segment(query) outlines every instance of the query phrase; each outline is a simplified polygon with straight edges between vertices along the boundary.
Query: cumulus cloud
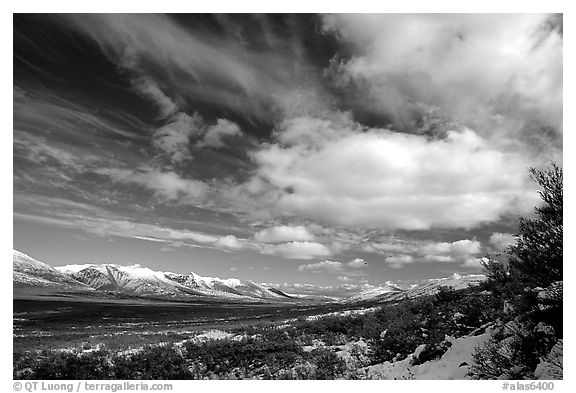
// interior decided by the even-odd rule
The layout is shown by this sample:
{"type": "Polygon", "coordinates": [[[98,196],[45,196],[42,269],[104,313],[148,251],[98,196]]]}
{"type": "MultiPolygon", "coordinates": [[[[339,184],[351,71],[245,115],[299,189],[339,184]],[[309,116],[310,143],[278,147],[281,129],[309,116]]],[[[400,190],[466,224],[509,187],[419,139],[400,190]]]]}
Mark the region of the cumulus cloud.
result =
{"type": "Polygon", "coordinates": [[[313,234],[304,226],[276,226],[258,232],[254,235],[254,239],[259,242],[266,243],[277,243],[295,241],[314,241],[315,239],[313,234]]]}
{"type": "MultiPolygon", "coordinates": [[[[324,17],[324,27],[355,47],[355,54],[348,59],[333,62],[331,72],[338,86],[354,86],[366,93],[362,95],[362,106],[367,98],[371,105],[367,109],[374,113],[387,115],[401,127],[414,129],[423,118],[435,112],[461,124],[467,124],[485,134],[498,134],[498,138],[533,133],[532,124],[537,123],[539,128],[550,127],[561,133],[562,125],[562,34],[555,16],[536,14],[335,14],[324,17]]],[[[557,134],[548,143],[562,143],[557,134]]]]}
{"type": "Polygon", "coordinates": [[[509,233],[503,233],[495,232],[490,236],[489,241],[498,251],[504,251],[511,245],[515,244],[516,240],[516,235],[509,233]]]}
{"type": "Polygon", "coordinates": [[[483,263],[487,262],[487,258],[483,257],[479,258],[472,258],[472,257],[466,259],[462,266],[467,268],[479,270],[483,269],[483,263]]]}
{"type": "Polygon", "coordinates": [[[300,265],[297,270],[302,272],[307,271],[311,271],[315,272],[326,271],[340,271],[344,270],[344,265],[340,262],[327,260],[316,263],[300,265]]]}
{"type": "Polygon", "coordinates": [[[434,228],[470,228],[483,223],[497,221],[503,214],[529,211],[538,197],[526,176],[527,160],[521,156],[500,151],[490,146],[486,140],[472,130],[450,131],[444,139],[434,140],[421,136],[398,133],[380,129],[369,129],[361,132],[340,118],[330,118],[333,128],[347,130],[334,133],[326,131],[321,138],[306,138],[298,131],[282,143],[284,132],[291,136],[292,128],[280,129],[277,143],[262,147],[251,156],[259,168],[250,184],[259,184],[257,197],[276,214],[295,215],[317,221],[323,224],[367,228],[419,230],[434,228]]]}
{"type": "Polygon", "coordinates": [[[291,241],[291,242],[276,244],[264,244],[259,247],[261,253],[267,255],[275,255],[290,259],[305,259],[303,260],[333,256],[332,255],[332,251],[326,246],[320,243],[309,241],[291,241]]]}
{"type": "Polygon", "coordinates": [[[142,171],[134,171],[123,169],[113,169],[100,170],[101,174],[107,174],[113,181],[129,184],[137,184],[153,191],[159,197],[164,200],[176,200],[185,203],[198,203],[203,199],[208,191],[208,187],[204,182],[192,179],[185,179],[173,172],[163,172],[151,169],[142,171]]]}
{"type": "MultiPolygon", "coordinates": [[[[347,276],[362,276],[363,273],[349,269],[360,269],[368,266],[364,259],[359,258],[355,258],[355,259],[346,263],[338,262],[337,261],[325,260],[317,263],[301,265],[298,267],[298,271],[305,271],[322,272],[320,271],[344,272],[346,271],[347,276]]],[[[342,281],[347,281],[340,278],[337,278],[342,281]]]]}
{"type": "Polygon", "coordinates": [[[446,254],[450,254],[454,256],[463,256],[480,253],[481,249],[481,243],[476,240],[465,239],[457,241],[451,243],[449,242],[444,242],[432,243],[424,245],[420,248],[420,252],[424,254],[437,255],[446,254]]]}
{"type": "Polygon", "coordinates": [[[246,243],[242,241],[239,240],[239,239],[232,235],[227,235],[219,238],[214,242],[214,246],[221,248],[236,250],[244,249],[246,247],[246,243]]]}
{"type": "Polygon", "coordinates": [[[355,259],[351,261],[346,264],[348,267],[355,268],[363,268],[367,266],[367,264],[364,259],[360,258],[355,258],[355,259]]]}

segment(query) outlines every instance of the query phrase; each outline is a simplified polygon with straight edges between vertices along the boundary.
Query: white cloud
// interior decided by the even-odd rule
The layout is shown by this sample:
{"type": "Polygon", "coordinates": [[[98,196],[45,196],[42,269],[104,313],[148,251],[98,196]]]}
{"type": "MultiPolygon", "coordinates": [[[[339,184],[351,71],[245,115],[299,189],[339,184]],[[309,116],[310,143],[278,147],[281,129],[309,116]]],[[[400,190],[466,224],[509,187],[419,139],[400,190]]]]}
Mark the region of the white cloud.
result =
{"type": "Polygon", "coordinates": [[[203,120],[196,114],[190,116],[182,112],[175,115],[171,122],[159,128],[154,131],[152,143],[154,147],[163,153],[168,155],[173,163],[177,163],[191,158],[190,149],[190,142],[192,137],[201,134],[203,125],[203,120]]]}
{"type": "MultiPolygon", "coordinates": [[[[293,36],[288,45],[274,30],[265,16],[247,15],[265,38],[256,48],[246,44],[245,40],[225,34],[220,37],[215,34],[193,33],[168,15],[148,14],[69,14],[58,16],[61,22],[95,40],[109,58],[125,66],[131,66],[134,71],[140,71],[144,63],[183,96],[189,96],[208,105],[218,105],[250,118],[269,119],[271,110],[282,110],[286,105],[286,97],[300,86],[311,88],[317,84],[316,78],[308,66],[300,40],[293,36]]],[[[226,15],[219,15],[224,30],[237,23],[226,15]]]]}
{"type": "Polygon", "coordinates": [[[454,257],[445,255],[424,255],[424,260],[428,262],[442,262],[440,263],[454,262],[454,257]]]}
{"type": "Polygon", "coordinates": [[[483,268],[482,262],[486,262],[488,260],[484,257],[479,258],[469,257],[471,258],[466,258],[466,259],[462,266],[468,268],[480,270],[484,269],[483,268]]]}
{"type": "Polygon", "coordinates": [[[396,268],[400,268],[404,266],[405,264],[409,264],[414,262],[414,258],[410,255],[398,255],[394,256],[390,256],[386,258],[385,257],[385,262],[389,264],[390,264],[391,267],[396,268]]]}
{"type": "Polygon", "coordinates": [[[355,258],[355,259],[346,263],[338,262],[336,261],[326,260],[316,263],[301,265],[298,267],[298,271],[306,271],[319,272],[323,271],[334,272],[341,272],[347,275],[345,276],[343,275],[337,278],[338,280],[343,281],[348,281],[352,279],[348,277],[350,276],[359,277],[365,274],[357,270],[366,267],[366,263],[363,259],[359,258],[355,258]]]}
{"type": "Polygon", "coordinates": [[[456,257],[461,256],[465,256],[481,252],[481,243],[476,240],[463,239],[463,240],[456,241],[451,243],[447,242],[432,243],[426,244],[420,247],[420,252],[424,254],[436,255],[449,254],[456,257]]]}
{"type": "Polygon", "coordinates": [[[191,116],[183,112],[179,112],[172,117],[169,123],[155,130],[152,136],[152,143],[154,147],[162,153],[167,155],[173,163],[178,163],[191,158],[191,148],[213,147],[218,148],[224,146],[223,139],[233,136],[237,136],[242,134],[240,128],[234,123],[225,119],[218,119],[215,125],[208,125],[201,116],[195,113],[191,116]]]}
{"type": "Polygon", "coordinates": [[[166,95],[157,83],[150,78],[142,75],[133,79],[132,83],[136,91],[148,99],[157,106],[160,112],[160,118],[167,118],[176,113],[179,109],[179,105],[166,95]]]}
{"type": "Polygon", "coordinates": [[[317,221],[323,224],[388,229],[426,230],[432,228],[470,228],[483,223],[497,221],[503,214],[530,210],[537,196],[528,180],[526,170],[529,164],[521,157],[496,150],[472,130],[450,131],[445,139],[431,140],[426,137],[373,129],[361,133],[349,128],[347,133],[310,142],[296,138],[300,144],[293,145],[273,144],[265,146],[252,155],[259,168],[251,183],[260,184],[258,196],[263,204],[277,214],[295,215],[317,221]]]}
{"type": "Polygon", "coordinates": [[[254,239],[259,242],[266,243],[274,243],[294,241],[314,241],[315,239],[313,234],[304,226],[276,226],[258,232],[254,235],[254,239]]]}
{"type": "Polygon", "coordinates": [[[214,246],[218,247],[219,248],[223,248],[235,250],[239,250],[245,248],[246,244],[242,241],[232,235],[228,235],[221,237],[215,242],[214,241],[214,246]]]}
{"type": "Polygon", "coordinates": [[[324,245],[316,242],[306,241],[294,241],[290,242],[277,244],[264,244],[259,246],[260,252],[266,255],[275,255],[290,259],[312,259],[332,256],[332,251],[324,245]]]}
{"type": "Polygon", "coordinates": [[[337,32],[342,40],[352,44],[357,52],[349,60],[333,64],[332,71],[338,85],[356,84],[368,98],[363,104],[377,113],[383,112],[400,124],[408,125],[420,117],[435,111],[461,124],[473,125],[484,133],[507,135],[526,132],[525,127],[534,123],[562,130],[562,35],[556,30],[550,29],[550,15],[534,14],[337,14],[325,16],[325,29],[337,32]]]}
{"type": "Polygon", "coordinates": [[[517,240],[515,235],[510,233],[503,233],[495,232],[490,236],[489,241],[498,251],[504,251],[511,245],[515,244],[516,240],[517,240]]]}
{"type": "Polygon", "coordinates": [[[364,259],[359,258],[355,258],[355,259],[345,264],[349,267],[354,268],[361,268],[366,267],[367,264],[364,259]]]}
{"type": "Polygon", "coordinates": [[[218,119],[216,124],[207,128],[204,135],[201,140],[198,141],[196,145],[198,147],[216,147],[216,148],[224,146],[222,139],[228,137],[241,135],[242,133],[238,125],[228,120],[224,119],[218,119]]]}
{"type": "Polygon", "coordinates": [[[138,172],[124,169],[107,169],[99,171],[109,176],[117,182],[138,184],[151,190],[159,197],[166,200],[176,200],[187,203],[197,203],[201,201],[208,191],[208,187],[204,182],[192,179],[185,179],[173,172],[162,172],[150,169],[138,172]]]}
{"type": "Polygon", "coordinates": [[[300,265],[297,270],[302,272],[307,271],[311,271],[315,272],[324,271],[340,271],[344,270],[344,265],[340,262],[327,260],[316,263],[300,265]]]}

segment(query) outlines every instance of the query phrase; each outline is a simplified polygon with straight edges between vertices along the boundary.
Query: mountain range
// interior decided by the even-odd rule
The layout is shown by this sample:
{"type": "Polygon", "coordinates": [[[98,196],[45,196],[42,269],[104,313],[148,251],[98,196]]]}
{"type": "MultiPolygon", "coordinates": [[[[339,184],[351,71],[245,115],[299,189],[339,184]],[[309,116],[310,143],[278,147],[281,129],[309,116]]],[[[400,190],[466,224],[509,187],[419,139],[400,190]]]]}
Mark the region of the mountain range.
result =
{"type": "Polygon", "coordinates": [[[445,278],[428,279],[407,289],[402,289],[393,285],[387,284],[366,290],[343,299],[339,302],[347,304],[364,303],[379,303],[392,301],[396,301],[408,298],[414,298],[422,296],[429,296],[438,293],[441,287],[450,287],[455,290],[464,289],[470,286],[478,285],[486,279],[486,275],[474,274],[464,275],[454,274],[453,276],[445,278]]]}
{"type": "MultiPolygon", "coordinates": [[[[321,296],[308,296],[288,294],[276,288],[268,287],[250,280],[242,280],[234,278],[223,279],[216,277],[204,277],[192,272],[185,274],[157,271],[138,265],[127,266],[114,264],[88,264],[53,267],[13,249],[13,285],[15,297],[40,296],[77,296],[125,298],[156,300],[187,301],[267,302],[335,301],[335,299],[321,296]]],[[[393,285],[387,284],[364,291],[338,301],[345,304],[384,302],[435,294],[441,286],[449,286],[459,289],[478,284],[486,278],[481,275],[454,276],[449,278],[428,280],[407,290],[393,285]]]]}

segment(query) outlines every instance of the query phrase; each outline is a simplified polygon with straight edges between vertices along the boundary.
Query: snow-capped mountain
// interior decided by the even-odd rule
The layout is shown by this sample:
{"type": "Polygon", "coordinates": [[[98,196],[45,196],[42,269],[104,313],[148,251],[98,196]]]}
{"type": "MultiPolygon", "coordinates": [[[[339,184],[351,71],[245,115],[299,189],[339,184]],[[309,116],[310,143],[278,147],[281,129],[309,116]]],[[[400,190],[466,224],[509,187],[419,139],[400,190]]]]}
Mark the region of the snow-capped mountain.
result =
{"type": "Polygon", "coordinates": [[[456,290],[468,288],[470,286],[478,285],[487,278],[483,275],[464,275],[454,274],[453,276],[445,278],[429,279],[406,290],[401,289],[395,286],[387,285],[369,289],[343,299],[341,302],[349,304],[354,303],[383,302],[399,300],[405,298],[414,298],[422,296],[434,295],[438,292],[440,287],[445,286],[450,287],[456,290]]]}
{"type": "Polygon", "coordinates": [[[60,272],[49,265],[39,261],[17,250],[13,250],[13,285],[15,289],[30,288],[40,288],[68,292],[94,292],[93,288],[76,280],[68,275],[60,272]]]}
{"type": "Polygon", "coordinates": [[[421,296],[432,295],[436,294],[442,286],[450,287],[455,290],[465,289],[471,286],[479,285],[481,283],[486,280],[486,275],[474,274],[464,275],[454,274],[453,276],[444,278],[430,279],[423,283],[419,284],[407,291],[407,297],[413,298],[421,296]]]}
{"type": "Polygon", "coordinates": [[[198,296],[240,301],[249,300],[277,300],[287,298],[279,294],[249,280],[241,280],[233,278],[227,279],[200,276],[194,273],[184,274],[157,271],[137,265],[127,266],[112,264],[92,265],[71,265],[56,267],[56,270],[69,275],[75,279],[98,290],[121,293],[134,296],[185,299],[198,296]]]}
{"type": "Polygon", "coordinates": [[[118,294],[146,298],[181,300],[208,299],[239,301],[288,301],[292,298],[279,291],[266,288],[262,285],[249,280],[241,280],[233,278],[223,279],[216,277],[203,277],[194,273],[184,274],[157,271],[137,265],[127,266],[112,264],[101,264],[67,265],[54,268],[47,264],[36,260],[14,249],[13,253],[14,275],[14,288],[52,289],[58,291],[80,291],[110,295],[118,294]]]}
{"type": "Polygon", "coordinates": [[[340,301],[343,303],[355,303],[372,302],[385,301],[396,300],[401,298],[405,296],[405,291],[395,286],[386,284],[386,285],[381,286],[369,289],[348,297],[340,301]]]}

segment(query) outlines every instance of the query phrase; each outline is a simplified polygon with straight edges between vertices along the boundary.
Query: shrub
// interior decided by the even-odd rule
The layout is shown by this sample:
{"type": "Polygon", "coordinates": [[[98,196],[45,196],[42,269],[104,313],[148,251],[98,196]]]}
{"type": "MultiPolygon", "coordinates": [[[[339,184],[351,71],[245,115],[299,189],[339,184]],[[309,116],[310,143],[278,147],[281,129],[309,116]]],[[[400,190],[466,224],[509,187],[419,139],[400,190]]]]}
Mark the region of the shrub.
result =
{"type": "Polygon", "coordinates": [[[341,377],[346,370],[346,365],[344,361],[335,354],[326,350],[320,349],[312,352],[313,360],[315,366],[314,379],[323,380],[330,380],[338,378],[336,377],[341,377]]]}
{"type": "Polygon", "coordinates": [[[182,355],[175,350],[173,346],[150,346],[134,354],[128,355],[117,355],[113,357],[114,365],[114,379],[142,379],[161,380],[172,379],[176,380],[187,379],[191,379],[192,375],[188,369],[185,360],[182,355]]]}

